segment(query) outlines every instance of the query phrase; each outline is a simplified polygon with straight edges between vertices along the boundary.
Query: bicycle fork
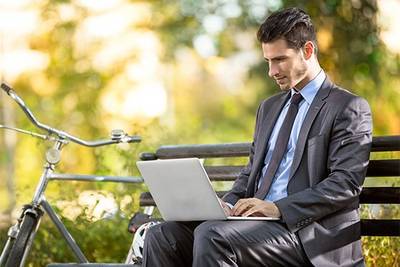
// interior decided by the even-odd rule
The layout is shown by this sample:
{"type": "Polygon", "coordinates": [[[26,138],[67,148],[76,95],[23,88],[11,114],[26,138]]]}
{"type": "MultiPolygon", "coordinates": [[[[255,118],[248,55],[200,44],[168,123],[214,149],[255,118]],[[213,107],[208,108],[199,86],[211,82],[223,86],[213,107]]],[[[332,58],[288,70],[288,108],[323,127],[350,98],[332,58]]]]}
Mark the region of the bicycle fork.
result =
{"type": "Polygon", "coordinates": [[[0,266],[5,266],[18,235],[20,231],[20,228],[24,218],[27,214],[34,218],[34,222],[35,222],[33,230],[30,235],[28,242],[26,246],[26,249],[21,261],[21,266],[23,266],[24,262],[32,244],[33,239],[35,235],[41,219],[44,213],[40,208],[36,208],[31,205],[24,205],[23,210],[20,217],[17,221],[16,224],[10,227],[8,233],[8,238],[0,257],[0,266]]]}
{"type": "Polygon", "coordinates": [[[64,140],[57,140],[53,148],[49,149],[46,154],[46,161],[42,175],[41,174],[40,180],[35,192],[31,205],[25,205],[22,212],[20,217],[17,221],[16,224],[10,227],[8,233],[8,238],[1,254],[0,259],[0,267],[4,266],[8,261],[10,255],[20,232],[20,228],[25,216],[29,213],[30,216],[34,218],[34,226],[27,243],[23,253],[20,266],[23,266],[32,245],[33,240],[39,226],[41,217],[43,216],[43,212],[41,208],[42,201],[44,197],[43,195],[48,183],[49,179],[48,177],[53,173],[55,166],[60,160],[60,152],[62,148],[62,145],[66,143],[64,140]]]}
{"type": "Polygon", "coordinates": [[[15,240],[18,233],[19,223],[15,225],[14,225],[9,228],[8,234],[8,238],[6,243],[1,254],[0,259],[0,266],[4,266],[9,254],[13,244],[15,240]]]}

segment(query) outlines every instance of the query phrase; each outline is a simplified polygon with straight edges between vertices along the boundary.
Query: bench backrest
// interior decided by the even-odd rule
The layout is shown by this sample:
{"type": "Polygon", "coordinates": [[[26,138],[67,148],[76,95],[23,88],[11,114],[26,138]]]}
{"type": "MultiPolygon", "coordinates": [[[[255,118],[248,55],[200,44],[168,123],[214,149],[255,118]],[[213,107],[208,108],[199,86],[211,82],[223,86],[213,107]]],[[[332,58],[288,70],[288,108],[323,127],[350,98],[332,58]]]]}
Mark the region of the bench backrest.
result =
{"type": "MultiPolygon", "coordinates": [[[[174,145],[162,146],[154,153],[142,153],[140,156],[141,160],[169,159],[176,158],[187,158],[194,157],[207,159],[208,158],[227,158],[248,157],[250,147],[250,143],[228,143],[224,144],[184,145],[174,145]]],[[[400,204],[400,187],[388,187],[364,187],[360,196],[360,204],[400,204]]],[[[367,219],[363,218],[361,224],[362,234],[370,236],[400,236],[400,220],[396,219],[367,219]]],[[[371,159],[367,171],[367,178],[372,177],[390,177],[394,179],[393,184],[397,184],[394,180],[400,179],[400,158],[393,159],[385,154],[383,159],[371,159]]],[[[212,181],[232,181],[236,179],[244,166],[226,165],[212,166],[204,165],[209,176],[212,181]]],[[[391,152],[400,151],[400,136],[380,136],[373,137],[372,148],[372,152],[391,152]]],[[[146,192],[141,195],[140,202],[140,206],[150,206],[155,205],[150,193],[146,192]]],[[[217,192],[221,196],[226,192],[217,192]]],[[[400,180],[396,182],[400,185],[400,180]]]]}

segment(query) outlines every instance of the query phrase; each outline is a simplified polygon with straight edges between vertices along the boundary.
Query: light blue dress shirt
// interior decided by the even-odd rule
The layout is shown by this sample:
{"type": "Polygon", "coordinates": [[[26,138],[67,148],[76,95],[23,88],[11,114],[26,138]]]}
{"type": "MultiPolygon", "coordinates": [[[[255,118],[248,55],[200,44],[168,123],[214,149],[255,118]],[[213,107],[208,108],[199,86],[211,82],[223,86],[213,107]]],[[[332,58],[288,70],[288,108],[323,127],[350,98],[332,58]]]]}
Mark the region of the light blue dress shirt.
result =
{"type": "MultiPolygon", "coordinates": [[[[295,119],[289,139],[287,150],[283,157],[272,182],[268,193],[264,199],[268,201],[276,201],[287,196],[287,187],[292,163],[300,129],[310,106],[314,98],[322,84],[326,76],[323,70],[321,70],[314,79],[309,82],[300,92],[303,98],[299,105],[298,112],[295,119]]],[[[290,103],[290,98],[283,108],[278,118],[271,135],[268,144],[268,150],[264,161],[265,165],[262,170],[262,177],[264,176],[273,153],[279,132],[288,110],[290,103]]],[[[291,97],[297,92],[293,89],[291,89],[291,97]]],[[[259,188],[264,180],[260,179],[259,188]]]]}

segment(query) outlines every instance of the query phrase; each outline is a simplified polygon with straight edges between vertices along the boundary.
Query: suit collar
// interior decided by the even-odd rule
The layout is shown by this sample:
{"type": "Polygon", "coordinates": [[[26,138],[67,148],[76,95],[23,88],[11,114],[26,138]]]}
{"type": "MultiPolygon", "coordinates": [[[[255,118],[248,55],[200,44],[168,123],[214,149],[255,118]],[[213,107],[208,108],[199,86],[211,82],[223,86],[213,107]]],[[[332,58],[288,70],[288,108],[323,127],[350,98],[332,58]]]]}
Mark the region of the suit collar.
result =
{"type": "Polygon", "coordinates": [[[290,173],[289,180],[292,178],[298,167],[300,163],[304,150],[306,142],[307,141],[309,132],[314,121],[321,109],[326,103],[326,99],[329,95],[333,86],[333,84],[327,76],[326,77],[312,103],[308,111],[301,128],[300,131],[297,142],[294,156],[292,164],[290,173]]]}
{"type": "MultiPolygon", "coordinates": [[[[303,96],[304,100],[309,104],[307,105],[311,105],[311,104],[318,91],[321,87],[324,81],[326,76],[324,71],[321,69],[319,73],[307,84],[299,91],[298,92],[303,96]]],[[[295,92],[297,92],[294,88],[291,91],[292,97],[295,92]]]]}

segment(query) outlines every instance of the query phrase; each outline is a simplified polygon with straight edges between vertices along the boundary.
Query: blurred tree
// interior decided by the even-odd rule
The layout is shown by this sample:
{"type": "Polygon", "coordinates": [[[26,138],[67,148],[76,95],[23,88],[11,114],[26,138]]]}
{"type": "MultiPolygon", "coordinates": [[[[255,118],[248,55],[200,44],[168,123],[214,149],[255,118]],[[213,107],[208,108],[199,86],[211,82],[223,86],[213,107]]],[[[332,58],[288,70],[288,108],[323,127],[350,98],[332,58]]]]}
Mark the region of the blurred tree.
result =
{"type": "MultiPolygon", "coordinates": [[[[14,165],[16,134],[11,132],[10,132],[6,134],[8,135],[3,135],[4,139],[0,141],[1,146],[4,147],[4,152],[1,156],[0,162],[0,166],[5,166],[0,174],[0,176],[4,177],[3,181],[5,181],[5,188],[7,196],[7,202],[4,214],[0,215],[2,223],[0,224],[7,224],[7,225],[11,223],[11,212],[15,209],[16,201],[16,193],[14,181],[14,172],[15,174],[14,165]]],[[[8,126],[14,126],[15,116],[14,112],[7,101],[4,101],[4,96],[0,96],[0,101],[2,104],[0,107],[1,111],[0,118],[3,123],[8,126]]]]}

